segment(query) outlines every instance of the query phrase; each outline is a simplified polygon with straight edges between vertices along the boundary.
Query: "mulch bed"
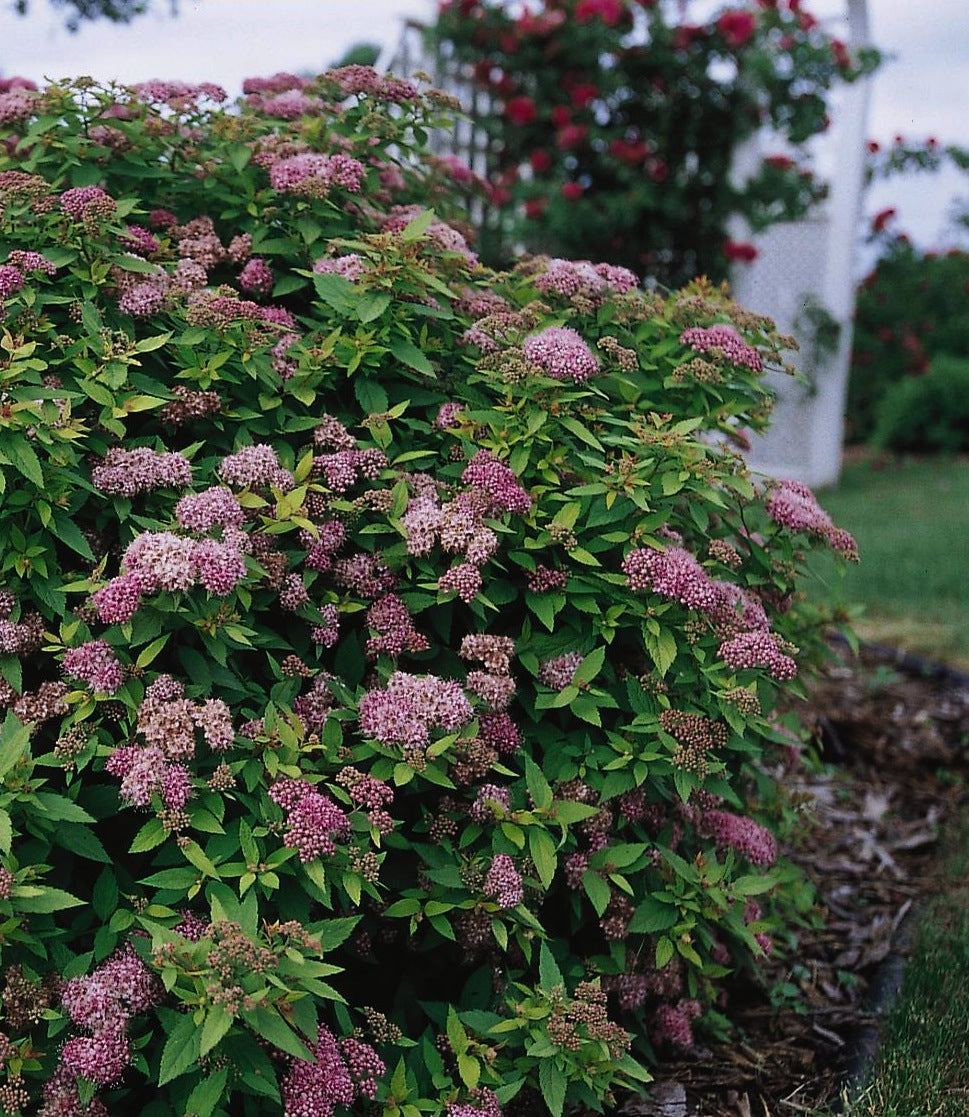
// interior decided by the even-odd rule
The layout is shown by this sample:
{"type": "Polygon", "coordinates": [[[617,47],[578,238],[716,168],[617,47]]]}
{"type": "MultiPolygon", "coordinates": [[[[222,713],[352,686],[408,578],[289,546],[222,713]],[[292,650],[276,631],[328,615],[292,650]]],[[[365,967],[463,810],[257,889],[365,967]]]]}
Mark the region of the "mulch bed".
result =
{"type": "Polygon", "coordinates": [[[900,978],[906,942],[921,903],[937,889],[940,827],[958,811],[966,795],[961,780],[969,778],[969,677],[868,649],[858,659],[842,654],[812,690],[808,714],[831,770],[823,774],[801,773],[793,789],[815,822],[798,848],[786,851],[816,883],[827,917],[823,931],[804,930],[795,956],[776,962],[773,977],[799,989],[802,1004],[773,1005],[754,990],[732,1001],[731,1016],[740,1026],[737,1040],[697,1049],[688,1060],[663,1063],[648,1094],[627,1100],[622,1111],[630,1117],[783,1117],[835,1108],[846,1081],[863,1067],[877,1044],[877,1025],[900,978]]]}

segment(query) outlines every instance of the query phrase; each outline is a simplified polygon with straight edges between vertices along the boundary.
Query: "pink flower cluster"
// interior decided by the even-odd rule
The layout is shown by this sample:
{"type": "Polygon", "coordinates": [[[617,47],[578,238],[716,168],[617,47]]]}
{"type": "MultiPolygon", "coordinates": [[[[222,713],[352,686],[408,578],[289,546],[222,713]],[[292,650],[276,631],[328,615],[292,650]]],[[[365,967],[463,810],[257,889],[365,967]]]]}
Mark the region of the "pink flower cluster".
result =
{"type": "Polygon", "coordinates": [[[224,457],[219,468],[219,474],[225,482],[238,488],[277,488],[285,492],[293,488],[295,482],[292,474],[280,465],[276,452],[269,444],[256,444],[241,449],[235,453],[224,457]]]}
{"type": "Polygon", "coordinates": [[[786,681],[795,678],[798,672],[796,662],[782,651],[775,635],[765,630],[756,630],[742,633],[726,640],[720,645],[719,654],[725,663],[734,670],[763,668],[775,679],[786,681]]]}
{"type": "Polygon", "coordinates": [[[55,264],[39,252],[28,250],[15,250],[10,251],[7,263],[19,269],[24,273],[31,272],[41,272],[52,277],[56,272],[57,268],[55,264]]]}
{"type": "Polygon", "coordinates": [[[430,647],[427,638],[417,631],[410,612],[402,599],[397,594],[387,594],[374,602],[367,611],[367,623],[372,633],[367,642],[366,651],[368,658],[375,659],[382,653],[396,658],[403,654],[415,654],[425,651],[430,647]]]}
{"type": "Polygon", "coordinates": [[[335,838],[344,842],[350,835],[350,821],[343,811],[330,799],[303,779],[283,778],[274,783],[269,792],[269,797],[283,808],[288,828],[283,841],[286,846],[297,850],[300,861],[305,863],[323,856],[330,856],[336,852],[335,838]]]}
{"type": "Polygon", "coordinates": [[[478,823],[494,822],[496,818],[500,818],[510,810],[511,802],[510,789],[487,783],[482,785],[477,791],[475,799],[468,809],[468,814],[471,819],[478,823]]]}
{"type": "Polygon", "coordinates": [[[384,451],[374,448],[367,449],[347,449],[316,456],[313,463],[314,473],[324,477],[329,488],[335,493],[343,493],[356,484],[359,478],[376,479],[388,463],[384,451]]]}
{"type": "Polygon", "coordinates": [[[60,206],[63,212],[74,221],[105,219],[113,215],[117,207],[116,201],[101,188],[96,186],[81,186],[66,190],[60,197],[60,206]]]}
{"type": "Polygon", "coordinates": [[[473,709],[460,684],[431,675],[418,676],[398,671],[389,677],[386,688],[369,690],[360,700],[358,712],[361,732],[383,743],[413,747],[425,746],[429,741],[432,728],[455,732],[473,719],[473,709]]]}
{"type": "Polygon", "coordinates": [[[117,1081],[133,1057],[126,1033],[131,1017],[147,1011],[159,1002],[161,991],[156,979],[129,946],[111,957],[89,976],[70,979],[61,991],[62,1002],[73,1023],[90,1034],[68,1039],[61,1051],[61,1067],[72,1075],[103,1086],[117,1081]]]}
{"type": "Polygon", "coordinates": [[[92,603],[104,623],[115,623],[129,619],[139,607],[141,596],[161,591],[172,592],[186,591],[201,583],[210,593],[220,597],[226,597],[246,577],[246,565],[242,547],[247,539],[242,532],[236,532],[230,542],[210,538],[196,540],[176,535],[171,532],[146,532],[132,540],[122,559],[122,574],[92,596],[92,603]]]}
{"type": "Polygon", "coordinates": [[[793,660],[781,651],[762,604],[749,592],[734,584],[713,579],[693,556],[680,546],[672,546],[663,551],[645,547],[631,552],[623,559],[622,569],[627,576],[630,588],[638,592],[650,590],[705,614],[723,640],[718,651],[724,662],[733,669],[764,667],[776,679],[791,679],[797,675],[797,666],[793,660]]]}
{"type": "Polygon", "coordinates": [[[690,327],[681,334],[680,342],[701,353],[721,354],[725,359],[736,366],[745,367],[755,372],[761,372],[763,368],[763,359],[758,351],[746,343],[737,331],[732,327],[723,324],[710,327],[690,327]]]}
{"type": "Polygon", "coordinates": [[[186,495],[178,501],[175,512],[178,523],[184,529],[200,533],[208,532],[216,527],[229,528],[241,528],[245,518],[244,510],[230,489],[218,486],[214,486],[200,492],[186,495]]]}
{"type": "Polygon", "coordinates": [[[228,100],[228,93],[221,85],[205,82],[196,84],[179,81],[153,79],[135,84],[132,89],[136,97],[143,102],[162,104],[174,109],[189,110],[198,108],[205,100],[220,104],[228,100]]]}
{"type": "Polygon", "coordinates": [[[483,889],[484,893],[495,901],[502,910],[512,908],[522,902],[524,894],[522,879],[511,857],[506,854],[499,854],[494,857],[486,875],[483,889]]]}
{"type": "Polygon", "coordinates": [[[191,463],[181,453],[160,451],[145,447],[128,450],[118,447],[111,447],[102,462],[92,470],[92,482],[104,494],[130,496],[160,488],[176,488],[191,485],[191,463]]]}
{"type": "Polygon", "coordinates": [[[849,532],[836,528],[829,515],[820,507],[812,490],[805,484],[795,480],[785,479],[776,484],[768,493],[765,503],[767,513],[774,522],[790,531],[806,533],[826,540],[832,548],[848,560],[858,561],[858,550],[856,542],[849,532]]]}
{"type": "Polygon", "coordinates": [[[383,74],[371,67],[359,64],[352,64],[328,71],[327,77],[336,83],[345,94],[359,96],[364,95],[378,99],[400,103],[415,101],[419,96],[418,87],[411,81],[383,74]]]}
{"type": "Polygon", "coordinates": [[[239,285],[242,290],[265,296],[271,293],[274,285],[274,276],[271,268],[262,258],[253,258],[248,260],[239,275],[239,285]]]}
{"type": "Polygon", "coordinates": [[[712,839],[720,849],[733,849],[755,865],[766,866],[775,864],[778,852],[776,839],[771,832],[750,818],[718,810],[709,810],[702,814],[699,824],[699,831],[712,839]]]}
{"type": "Polygon", "coordinates": [[[319,274],[336,274],[353,283],[357,282],[368,272],[368,265],[365,259],[357,253],[351,253],[332,258],[322,258],[316,261],[313,266],[313,272],[319,274]]]}
{"type": "Polygon", "coordinates": [[[691,1022],[700,1015],[700,1006],[695,1000],[685,1000],[674,1004],[663,1004],[656,1010],[650,1030],[650,1038],[657,1047],[692,1048],[695,1043],[691,1022]]]}
{"type": "Polygon", "coordinates": [[[536,289],[544,294],[556,294],[565,297],[582,296],[598,303],[615,294],[622,294],[635,289],[639,286],[639,280],[633,272],[620,266],[583,260],[577,261],[558,258],[550,258],[544,271],[537,276],[534,283],[536,289]]]}
{"type": "Polygon", "coordinates": [[[489,450],[479,450],[469,462],[462,475],[462,481],[472,486],[486,495],[494,511],[518,514],[525,514],[531,509],[532,501],[530,496],[521,485],[513,471],[501,462],[489,450]]]}
{"type": "Polygon", "coordinates": [[[599,362],[581,336],[573,328],[551,326],[529,337],[524,342],[523,351],[526,358],[541,369],[548,376],[557,380],[570,380],[581,384],[599,371],[599,362]]]}
{"type": "Polygon", "coordinates": [[[542,663],[539,668],[539,680],[545,685],[552,689],[560,691],[572,684],[574,673],[583,660],[581,653],[573,652],[549,660],[542,663]]]}
{"type": "Polygon", "coordinates": [[[284,1117],[333,1117],[335,1108],[350,1109],[357,1095],[371,1100],[376,1095],[377,1079],[385,1073],[385,1065],[371,1046],[352,1037],[339,1043],[328,1028],[321,1024],[318,1029],[316,1042],[308,1045],[312,1058],[308,1060],[293,1058],[281,1083],[281,1091],[284,1117]]]}
{"type": "Polygon", "coordinates": [[[0,301],[5,300],[23,287],[25,279],[19,268],[11,264],[2,264],[0,268],[0,301]]]}
{"type": "Polygon", "coordinates": [[[366,176],[366,168],[357,160],[343,153],[327,155],[313,152],[303,152],[275,161],[269,169],[271,187],[279,192],[317,198],[326,196],[331,188],[335,186],[352,193],[358,193],[361,189],[366,176]]]}
{"type": "Polygon", "coordinates": [[[123,681],[122,666],[112,648],[103,640],[93,640],[67,651],[61,665],[64,673],[82,680],[96,692],[109,695],[117,692],[123,681]]]}

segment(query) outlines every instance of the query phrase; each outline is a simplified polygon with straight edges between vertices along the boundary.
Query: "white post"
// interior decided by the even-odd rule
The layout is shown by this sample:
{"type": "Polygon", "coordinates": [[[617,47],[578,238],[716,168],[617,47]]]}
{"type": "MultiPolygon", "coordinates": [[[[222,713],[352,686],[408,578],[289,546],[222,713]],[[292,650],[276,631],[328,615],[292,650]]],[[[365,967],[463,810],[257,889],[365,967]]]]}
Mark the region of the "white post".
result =
{"type": "MultiPolygon", "coordinates": [[[[854,270],[864,189],[866,135],[871,84],[870,79],[864,77],[847,90],[841,112],[838,160],[831,187],[830,202],[830,220],[821,301],[841,327],[838,349],[824,373],[830,382],[821,385],[816,416],[814,470],[815,484],[834,484],[839,478],[844,430],[844,416],[851,356],[856,278],[854,270]]],[[[867,0],[848,0],[849,42],[854,49],[869,47],[870,39],[867,0]]]]}

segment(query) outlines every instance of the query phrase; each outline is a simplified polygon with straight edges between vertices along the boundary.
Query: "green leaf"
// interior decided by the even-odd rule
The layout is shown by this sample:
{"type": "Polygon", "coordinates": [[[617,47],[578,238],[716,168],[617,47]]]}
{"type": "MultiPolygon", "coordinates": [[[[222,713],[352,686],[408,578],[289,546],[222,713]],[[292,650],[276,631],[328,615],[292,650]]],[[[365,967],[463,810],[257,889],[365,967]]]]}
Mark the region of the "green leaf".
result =
{"type": "Polygon", "coordinates": [[[449,1005],[446,1026],[446,1034],[452,1050],[458,1057],[466,1053],[469,1045],[469,1040],[466,1032],[453,1005],[449,1005]]]}
{"type": "Polygon", "coordinates": [[[555,844],[548,832],[536,826],[528,828],[529,852],[543,887],[548,891],[554,877],[557,866],[557,858],[555,844]]]}
{"type": "Polygon", "coordinates": [[[165,633],[148,644],[139,654],[136,661],[136,666],[139,668],[147,667],[160,653],[163,649],[168,641],[170,633],[165,633]]]}
{"type": "Polygon", "coordinates": [[[629,932],[648,934],[670,929],[676,923],[679,916],[678,909],[673,905],[664,903],[650,896],[645,898],[638,906],[628,926],[629,932]]]}
{"type": "Polygon", "coordinates": [[[93,562],[95,557],[86,538],[77,526],[62,509],[53,508],[53,520],[54,526],[52,534],[81,556],[93,562]]]}
{"type": "Polygon", "coordinates": [[[381,316],[391,304],[391,296],[386,292],[370,291],[358,300],[356,309],[361,322],[368,323],[381,316]]]}
{"type": "Polygon", "coordinates": [[[50,792],[37,791],[34,796],[35,801],[41,809],[45,821],[55,821],[89,823],[94,823],[95,819],[85,810],[77,804],[64,796],[50,792]]]}
{"type": "Polygon", "coordinates": [[[567,1081],[564,1073],[552,1058],[544,1058],[539,1064],[539,1082],[541,1094],[553,1117],[562,1117],[565,1103],[567,1088],[567,1081]]]}
{"type": "Polygon", "coordinates": [[[179,1016],[173,1030],[169,1033],[162,1052],[157,1085],[162,1086],[183,1074],[197,1064],[200,1055],[201,1033],[195,1024],[191,1014],[179,1016]]]}
{"type": "Polygon", "coordinates": [[[462,1081],[467,1088],[472,1091],[477,1088],[480,1078],[481,1067],[479,1061],[471,1055],[465,1053],[457,1056],[457,1060],[459,1075],[462,1081]]]}
{"type": "Polygon", "coordinates": [[[208,876],[216,879],[220,879],[220,873],[214,863],[195,841],[189,840],[180,847],[186,858],[189,862],[208,876]]]}
{"type": "Polygon", "coordinates": [[[535,808],[539,810],[548,810],[552,805],[554,798],[553,791],[544,774],[536,763],[526,755],[524,760],[526,784],[529,795],[535,808]]]}
{"type": "Polygon", "coordinates": [[[585,656],[573,674],[573,680],[575,684],[591,682],[596,677],[603,666],[607,650],[605,645],[601,645],[585,656]]]}
{"type": "Polygon", "coordinates": [[[390,339],[389,346],[390,352],[402,363],[414,370],[429,376],[434,376],[434,368],[424,353],[411,341],[403,336],[398,335],[390,339]]]}
{"type": "Polygon", "coordinates": [[[0,781],[20,762],[29,747],[30,733],[28,728],[14,715],[12,711],[8,711],[0,731],[0,781]]]}
{"type": "Polygon", "coordinates": [[[228,1067],[223,1067],[197,1084],[189,1096],[184,1107],[185,1114],[189,1117],[210,1117],[216,1107],[223,1098],[228,1076],[228,1067]]]}
{"type": "Polygon", "coordinates": [[[44,488],[44,476],[40,461],[32,447],[25,442],[17,435],[7,435],[0,442],[0,451],[19,472],[39,488],[44,488]]]}
{"type": "Polygon", "coordinates": [[[611,896],[611,891],[608,883],[594,871],[588,870],[583,873],[582,881],[583,887],[593,906],[598,916],[602,916],[608,906],[611,896]]]}
{"type": "Polygon", "coordinates": [[[221,1005],[214,1005],[207,1012],[201,1029],[200,1048],[200,1056],[204,1056],[214,1048],[221,1041],[231,1028],[234,1017],[221,1005]]]}
{"type": "Polygon", "coordinates": [[[433,210],[425,210],[414,217],[398,235],[401,242],[408,243],[420,239],[432,223],[437,219],[433,210]]]}
{"type": "Polygon", "coordinates": [[[95,913],[100,919],[106,921],[117,907],[119,892],[114,872],[111,868],[105,868],[100,875],[92,891],[92,906],[95,913]]]}
{"type": "Polygon", "coordinates": [[[547,943],[543,940],[540,945],[539,966],[539,974],[540,988],[548,994],[558,987],[564,987],[564,978],[558,965],[547,943]]]}
{"type": "Polygon", "coordinates": [[[242,1011],[242,1017],[255,1033],[270,1043],[278,1050],[304,1060],[311,1058],[310,1053],[302,1041],[277,1012],[262,1005],[257,1005],[254,1009],[242,1011]]]}
{"type": "Polygon", "coordinates": [[[159,819],[151,818],[143,825],[133,840],[129,849],[130,854],[146,852],[158,846],[164,841],[168,833],[159,819]]]}
{"type": "Polygon", "coordinates": [[[657,940],[655,959],[655,968],[660,971],[668,964],[675,954],[675,948],[673,942],[667,937],[663,936],[657,940]]]}
{"type": "Polygon", "coordinates": [[[368,415],[385,413],[389,406],[389,400],[385,389],[378,383],[373,380],[358,376],[354,381],[354,393],[359,404],[368,415]]]}
{"type": "Polygon", "coordinates": [[[0,809],[0,852],[5,853],[9,853],[12,845],[12,825],[10,815],[6,810],[0,809]]]}
{"type": "Polygon", "coordinates": [[[35,886],[15,885],[13,895],[15,906],[18,910],[36,913],[49,913],[83,905],[84,902],[63,889],[56,888],[35,886]]]}

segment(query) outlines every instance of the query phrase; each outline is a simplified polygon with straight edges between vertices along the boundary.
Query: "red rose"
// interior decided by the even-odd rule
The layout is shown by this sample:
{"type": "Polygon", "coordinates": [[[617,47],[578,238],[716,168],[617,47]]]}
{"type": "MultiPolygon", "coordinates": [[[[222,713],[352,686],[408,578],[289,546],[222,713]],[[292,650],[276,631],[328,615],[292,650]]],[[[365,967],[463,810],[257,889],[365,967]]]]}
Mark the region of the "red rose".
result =
{"type": "Polygon", "coordinates": [[[537,108],[533,100],[526,96],[519,96],[510,99],[505,105],[505,115],[512,124],[518,127],[522,127],[534,122],[538,116],[537,108]]]}
{"type": "Polygon", "coordinates": [[[754,244],[747,242],[740,242],[729,239],[723,243],[723,252],[726,258],[731,261],[748,263],[754,261],[759,256],[759,252],[754,244]]]}
{"type": "Polygon", "coordinates": [[[583,193],[583,188],[581,184],[577,182],[569,182],[562,185],[561,190],[562,196],[571,201],[579,198],[583,193]]]}
{"type": "Polygon", "coordinates": [[[717,29],[723,37],[730,49],[738,49],[744,46],[756,33],[757,23],[756,17],[752,12],[737,10],[732,10],[723,13],[716,22],[717,29]]]}
{"type": "Polygon", "coordinates": [[[588,134],[589,129],[586,125],[568,124],[556,134],[556,146],[562,150],[569,150],[580,146],[585,140],[588,134]]]}
{"type": "Polygon", "coordinates": [[[530,164],[535,174],[543,174],[547,172],[551,165],[551,158],[545,150],[541,149],[537,149],[531,153],[529,160],[530,164]]]}
{"type": "Polygon", "coordinates": [[[524,211],[526,216],[530,219],[538,219],[542,217],[547,206],[547,198],[539,198],[527,200],[524,205],[524,211]]]}
{"type": "Polygon", "coordinates": [[[608,26],[615,26],[625,16],[623,0],[578,0],[574,13],[577,23],[585,23],[596,18],[600,19],[608,26]]]}
{"type": "Polygon", "coordinates": [[[562,128],[571,122],[571,111],[566,106],[558,105],[551,110],[550,117],[552,124],[557,128],[562,128]]]}

